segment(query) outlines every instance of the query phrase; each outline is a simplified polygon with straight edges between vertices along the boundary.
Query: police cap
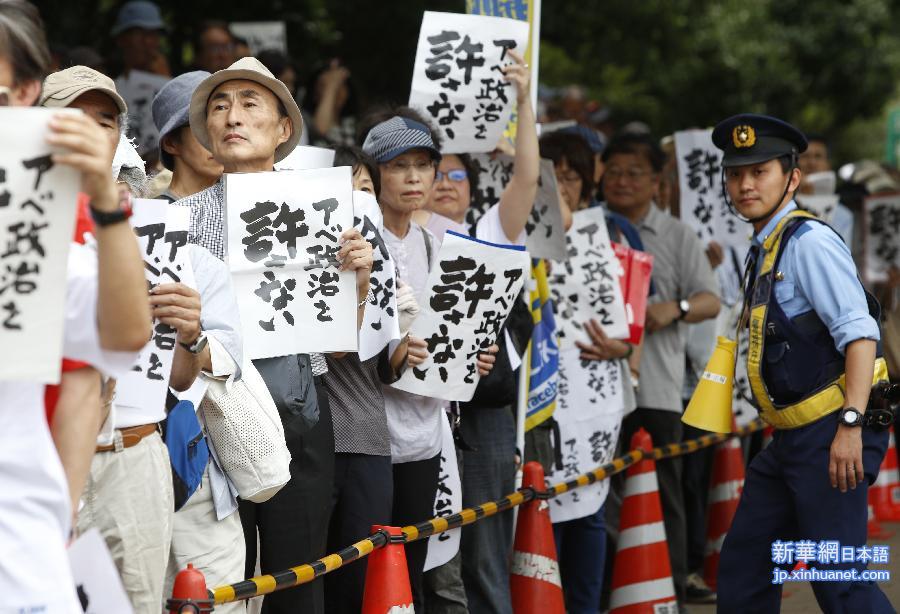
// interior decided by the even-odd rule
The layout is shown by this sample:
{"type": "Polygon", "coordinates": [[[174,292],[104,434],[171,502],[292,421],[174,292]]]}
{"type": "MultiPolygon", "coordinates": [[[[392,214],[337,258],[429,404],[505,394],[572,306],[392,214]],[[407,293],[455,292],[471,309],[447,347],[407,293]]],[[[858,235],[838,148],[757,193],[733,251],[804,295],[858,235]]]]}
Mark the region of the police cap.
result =
{"type": "Polygon", "coordinates": [[[807,139],[801,131],[786,122],[770,116],[755,114],[738,114],[722,121],[714,129],[712,135],[713,144],[724,152],[722,166],[727,167],[755,164],[778,158],[785,155],[798,155],[807,149],[807,139]]]}

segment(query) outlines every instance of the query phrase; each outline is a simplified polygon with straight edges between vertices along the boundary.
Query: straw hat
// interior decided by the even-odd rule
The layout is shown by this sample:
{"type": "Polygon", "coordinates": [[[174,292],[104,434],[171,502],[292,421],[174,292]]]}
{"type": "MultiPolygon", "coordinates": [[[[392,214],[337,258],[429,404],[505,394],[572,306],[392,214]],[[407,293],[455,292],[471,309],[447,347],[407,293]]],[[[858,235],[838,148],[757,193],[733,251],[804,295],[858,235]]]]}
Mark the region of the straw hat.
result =
{"type": "Polygon", "coordinates": [[[191,130],[199,142],[207,149],[212,151],[211,142],[206,124],[208,99],[215,89],[224,82],[235,80],[247,80],[255,82],[269,89],[282,103],[292,123],[292,133],[289,139],[275,149],[275,162],[281,161],[299,144],[303,128],[302,116],[296,102],[285,85],[272,74],[263,64],[253,57],[244,57],[227,68],[216,72],[201,82],[191,98],[189,115],[191,130]]]}

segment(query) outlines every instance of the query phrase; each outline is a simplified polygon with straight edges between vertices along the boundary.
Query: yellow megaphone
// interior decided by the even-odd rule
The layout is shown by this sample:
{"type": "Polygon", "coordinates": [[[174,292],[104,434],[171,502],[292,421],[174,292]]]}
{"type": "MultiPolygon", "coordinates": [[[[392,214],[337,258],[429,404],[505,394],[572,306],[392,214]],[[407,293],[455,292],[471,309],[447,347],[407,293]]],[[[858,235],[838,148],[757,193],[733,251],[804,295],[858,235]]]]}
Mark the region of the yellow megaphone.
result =
{"type": "Polygon", "coordinates": [[[718,336],[716,347],[704,371],[688,405],[682,417],[684,423],[703,430],[721,433],[728,433],[732,431],[732,408],[736,342],[725,337],[718,336]]]}

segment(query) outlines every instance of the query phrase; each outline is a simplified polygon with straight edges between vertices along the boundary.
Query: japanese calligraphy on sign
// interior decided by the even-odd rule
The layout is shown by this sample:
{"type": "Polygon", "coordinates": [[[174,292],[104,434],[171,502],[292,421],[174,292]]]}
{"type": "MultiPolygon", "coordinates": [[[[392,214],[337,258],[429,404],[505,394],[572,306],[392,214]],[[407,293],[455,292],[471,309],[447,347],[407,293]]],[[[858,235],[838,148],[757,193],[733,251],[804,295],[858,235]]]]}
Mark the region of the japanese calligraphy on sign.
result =
{"type": "Polygon", "coordinates": [[[511,49],[523,55],[528,38],[529,23],[506,18],[425,11],[417,48],[409,105],[420,109],[441,131],[444,138],[443,153],[485,152],[494,150],[509,120],[516,97],[514,87],[506,82],[501,68],[513,62],[507,53],[511,49]]]}
{"type": "Polygon", "coordinates": [[[342,233],[353,226],[351,170],[348,166],[325,169],[225,175],[228,263],[233,277],[244,334],[245,352],[253,359],[311,352],[357,351],[357,300],[355,272],[339,270],[338,255],[342,233]]]}
{"type": "MultiPolygon", "coordinates": [[[[557,404],[554,417],[559,424],[561,445],[562,469],[554,467],[554,471],[546,476],[549,484],[569,480],[613,459],[624,413],[622,368],[619,361],[584,361],[579,358],[579,350],[573,347],[561,352],[557,404]]],[[[609,487],[609,480],[602,480],[587,487],[571,491],[553,499],[550,506],[551,522],[563,522],[596,513],[605,500],[609,487]]]]}
{"type": "MultiPolygon", "coordinates": [[[[447,517],[460,510],[462,506],[461,485],[458,463],[452,430],[446,412],[441,420],[442,426],[442,447],[440,457],[440,468],[434,506],[433,517],[447,517]]],[[[451,560],[458,551],[462,528],[457,528],[429,537],[428,546],[424,570],[427,571],[444,564],[451,560]]]]}
{"type": "Polygon", "coordinates": [[[878,194],[866,199],[863,206],[865,225],[864,245],[865,273],[867,282],[874,282],[885,281],[888,277],[889,268],[900,266],[900,194],[878,194]]]}
{"type": "Polygon", "coordinates": [[[603,209],[593,208],[576,212],[573,216],[573,224],[566,236],[568,255],[568,260],[553,267],[548,279],[553,300],[560,348],[572,347],[577,339],[589,343],[590,339],[584,329],[585,323],[593,318],[601,325],[608,336],[617,339],[626,339],[630,336],[628,320],[621,285],[620,278],[624,271],[611,246],[603,209]]]}
{"type": "Polygon", "coordinates": [[[425,295],[419,302],[421,311],[413,323],[410,335],[425,340],[428,346],[429,356],[421,365],[408,368],[393,386],[408,392],[449,400],[470,401],[480,378],[477,369],[477,356],[495,343],[501,328],[520,293],[530,266],[528,253],[521,248],[495,245],[447,231],[440,249],[438,261],[429,274],[425,295]]]}
{"type": "Polygon", "coordinates": [[[816,195],[796,194],[795,199],[799,207],[812,213],[825,222],[831,223],[836,209],[839,202],[839,196],[835,194],[816,195]]]}
{"type": "Polygon", "coordinates": [[[742,222],[730,210],[722,195],[721,170],[721,151],[713,145],[711,137],[712,130],[691,130],[675,133],[675,149],[679,179],[681,220],[693,228],[705,245],[714,240],[723,246],[746,242],[748,233],[742,222]]]}
{"type": "Polygon", "coordinates": [[[0,380],[20,380],[47,383],[58,383],[62,354],[68,252],[74,226],[79,177],[73,169],[53,164],[50,156],[53,151],[45,142],[48,121],[57,110],[2,107],[0,111],[5,130],[0,152],[0,348],[16,348],[16,352],[5,352],[0,364],[0,380]]]}
{"type": "MultiPolygon", "coordinates": [[[[182,283],[191,287],[196,287],[188,252],[188,231],[190,219],[190,208],[170,206],[165,200],[147,200],[137,199],[134,203],[132,216],[130,220],[141,249],[148,289],[161,284],[182,283]]],[[[176,329],[155,319],[152,324],[152,337],[141,351],[137,361],[126,375],[118,380],[116,391],[116,400],[119,405],[144,409],[154,412],[165,405],[166,393],[176,345],[176,329]]]]}
{"type": "Polygon", "coordinates": [[[116,90],[126,102],[128,109],[128,126],[129,136],[133,138],[139,154],[143,155],[156,149],[158,145],[159,134],[153,121],[151,109],[153,99],[159,91],[170,79],[141,70],[131,70],[116,79],[116,90]]]}
{"type": "MultiPolygon", "coordinates": [[[[561,217],[555,173],[552,161],[541,159],[538,189],[530,217],[526,225],[526,247],[532,257],[561,261],[566,259],[564,231],[561,217]]],[[[514,157],[504,154],[494,155],[482,153],[470,156],[479,171],[477,187],[472,194],[471,204],[466,214],[466,221],[470,227],[475,227],[479,219],[492,207],[499,204],[501,194],[511,180],[514,166],[514,157]]]]}
{"type": "Polygon", "coordinates": [[[364,361],[376,355],[391,341],[400,338],[399,323],[396,301],[396,280],[395,265],[383,237],[383,222],[380,208],[374,196],[365,192],[353,191],[354,225],[373,247],[373,263],[370,280],[371,297],[366,305],[362,327],[359,332],[359,358],[364,361]]]}

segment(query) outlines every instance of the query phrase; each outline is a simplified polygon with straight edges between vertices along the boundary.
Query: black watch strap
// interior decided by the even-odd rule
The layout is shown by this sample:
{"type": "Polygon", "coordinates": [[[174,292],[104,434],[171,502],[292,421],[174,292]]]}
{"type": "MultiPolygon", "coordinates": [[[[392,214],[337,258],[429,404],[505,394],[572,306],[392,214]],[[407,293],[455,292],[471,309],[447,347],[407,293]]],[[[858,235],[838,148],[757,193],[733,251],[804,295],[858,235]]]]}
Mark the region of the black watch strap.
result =
{"type": "Polygon", "coordinates": [[[90,206],[91,215],[93,220],[97,226],[104,227],[129,220],[130,214],[128,211],[122,209],[118,209],[114,211],[100,211],[90,206]]]}

